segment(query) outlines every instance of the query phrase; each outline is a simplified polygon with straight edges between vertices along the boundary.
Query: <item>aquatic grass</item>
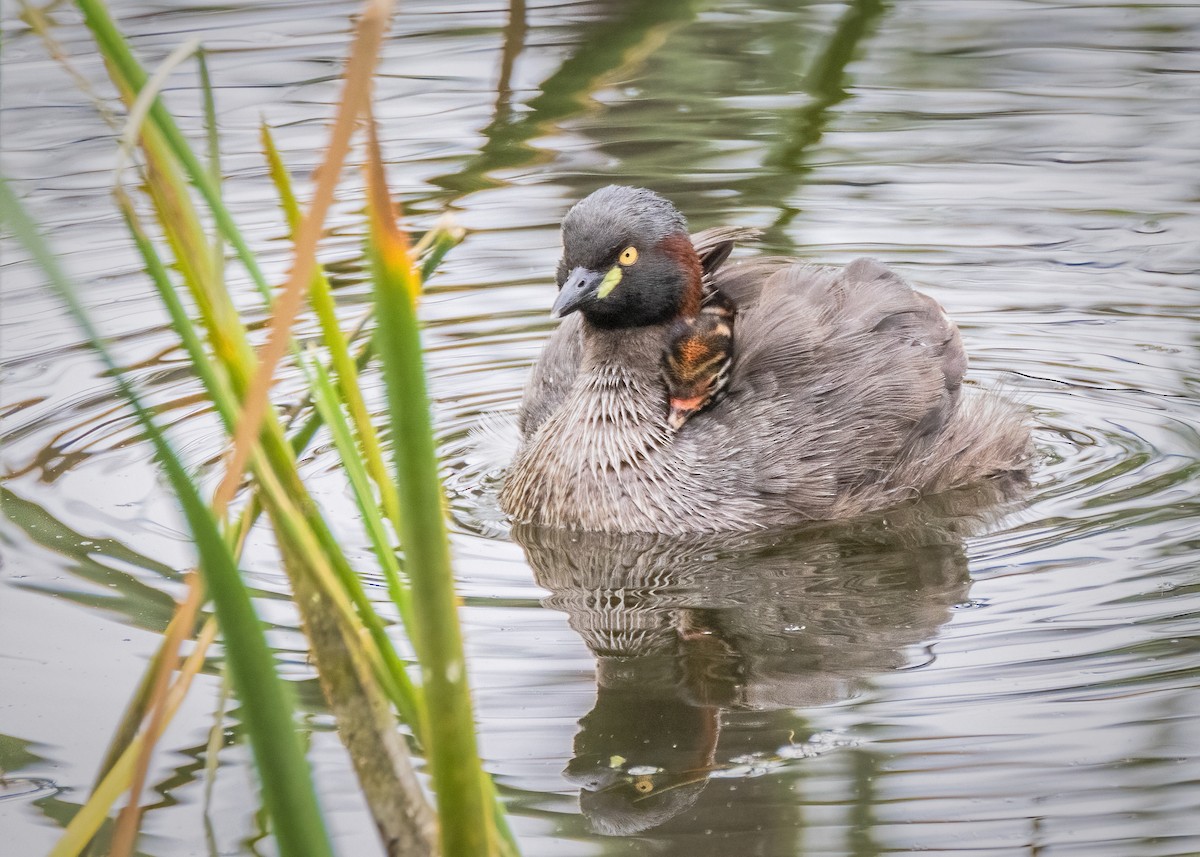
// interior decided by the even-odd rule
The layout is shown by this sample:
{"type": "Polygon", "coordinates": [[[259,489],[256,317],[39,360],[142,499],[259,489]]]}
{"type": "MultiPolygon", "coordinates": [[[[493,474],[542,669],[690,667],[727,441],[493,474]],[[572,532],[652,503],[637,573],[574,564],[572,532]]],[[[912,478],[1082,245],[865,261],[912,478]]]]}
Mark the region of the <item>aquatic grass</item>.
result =
{"type": "Polygon", "coordinates": [[[427,695],[430,763],[440,812],[455,822],[441,825],[441,853],[449,857],[495,853],[492,803],[486,799],[474,731],[474,723],[454,589],[445,519],[445,497],[439,476],[416,309],[422,283],[413,265],[407,239],[396,223],[374,122],[368,117],[367,187],[371,234],[370,253],[379,319],[379,348],[383,362],[392,426],[402,441],[393,444],[395,475],[404,513],[400,522],[400,534],[415,601],[422,605],[409,629],[421,661],[422,684],[427,695]]]}
{"type": "Polygon", "coordinates": [[[217,621],[211,618],[197,635],[193,650],[178,671],[178,676],[167,693],[162,720],[157,734],[134,734],[120,752],[116,754],[106,771],[93,786],[91,798],[81,807],[68,824],[64,834],[46,857],[69,857],[83,852],[106,820],[108,810],[128,788],[136,760],[146,742],[160,736],[188,693],[193,679],[204,665],[204,654],[217,636],[217,621]]]}
{"type": "MultiPolygon", "coordinates": [[[[369,115],[370,81],[390,9],[388,2],[368,2],[359,19],[331,137],[305,216],[266,125],[263,147],[292,238],[293,264],[283,290],[273,295],[224,205],[215,100],[204,53],[195,42],[181,46],[152,76],[142,70],[100,0],[77,0],[128,110],[121,158],[133,155],[156,229],[147,229],[133,192],[119,178],[114,197],[147,273],[231,443],[222,481],[208,505],[156,426],[144,424],[196,535],[205,594],[213,598],[226,642],[226,658],[256,761],[269,822],[282,854],[329,853],[315,800],[305,808],[272,785],[282,770],[301,793],[312,784],[288,709],[245,691],[247,676],[267,668],[289,702],[265,643],[249,650],[253,665],[233,666],[242,638],[225,630],[227,620],[261,631],[235,564],[250,530],[263,512],[274,532],[321,684],[388,854],[515,855],[517,851],[490,780],[478,758],[444,519],[445,510],[425,389],[416,306],[424,282],[463,233],[442,221],[411,247],[393,217],[373,134],[367,144],[370,179],[368,255],[376,272],[380,330],[351,355],[350,346],[365,331],[342,332],[331,288],[316,260],[316,243],[360,117],[369,115]],[[358,575],[301,478],[296,460],[323,424],[330,430],[358,504],[366,536],[418,659],[422,682],[413,683],[358,575]],[[172,69],[193,56],[198,66],[203,100],[205,158],[194,153],[156,91],[172,69]],[[271,311],[266,342],[256,353],[225,284],[226,241],[246,269],[271,311]],[[384,358],[396,475],[390,472],[358,378],[376,351],[384,358]],[[293,419],[285,422],[268,396],[278,364],[290,353],[310,386],[293,419]],[[291,334],[306,291],[321,328],[320,349],[302,355],[291,334]],[[438,818],[417,779],[397,714],[430,759],[438,818]],[[256,706],[274,704],[274,730],[286,736],[272,744],[256,706]],[[286,748],[299,753],[291,768],[268,762],[263,754],[286,748]],[[228,508],[246,484],[239,517],[228,523],[228,508]],[[397,321],[395,302],[402,294],[405,312],[397,321]]],[[[151,747],[171,717],[186,686],[182,672],[171,683],[180,639],[190,635],[202,590],[195,585],[179,610],[124,715],[91,798],[78,811],[54,854],[76,854],[94,836],[122,791],[133,788],[116,827],[113,848],[128,851],[135,845],[138,801],[151,747]]],[[[144,412],[127,377],[110,361],[110,371],[143,423],[144,412]]],[[[201,663],[215,627],[209,619],[185,663],[201,663]]],[[[86,324],[79,302],[71,310],[86,324]]],[[[208,758],[209,786],[216,763],[208,758]]]]}
{"type": "Polygon", "coordinates": [[[274,379],[275,370],[288,347],[292,327],[300,311],[305,292],[316,269],[316,247],[348,154],[358,118],[367,110],[374,70],[391,9],[391,3],[386,0],[369,0],[360,15],[329,142],[317,174],[316,186],[308,211],[295,228],[292,266],[275,306],[267,341],[258,355],[258,362],[244,399],[244,411],[232,439],[230,464],[216,493],[215,502],[221,504],[233,498],[269,404],[268,393],[274,379]]]}
{"type": "MultiPolygon", "coordinates": [[[[0,212],[13,233],[38,264],[112,377],[147,435],[179,501],[193,537],[226,643],[226,653],[235,687],[244,704],[245,723],[258,768],[274,772],[261,780],[265,806],[276,822],[276,835],[281,853],[289,855],[332,855],[308,766],[295,731],[292,700],[276,669],[248,592],[211,508],[203,501],[193,480],[109,351],[102,337],[92,324],[75,290],[6,182],[0,178],[0,212]]],[[[73,852],[74,843],[67,837],[51,853],[52,857],[73,852]]]]}
{"type": "MultiPolygon", "coordinates": [[[[197,54],[204,96],[210,167],[217,168],[215,106],[203,56],[194,40],[175,50],[155,73],[134,101],[122,136],[114,194],[118,207],[141,256],[147,272],[171,318],[171,322],[217,410],[227,425],[232,425],[236,412],[236,404],[231,392],[210,362],[181,302],[169,280],[169,276],[141,222],[121,179],[124,164],[131,156],[146,112],[173,69],[187,58],[197,54]]],[[[165,700],[170,674],[174,671],[185,625],[190,625],[203,595],[199,577],[194,573],[189,575],[188,591],[154,659],[152,670],[139,688],[117,735],[134,735],[143,719],[147,719],[128,789],[130,797],[115,826],[110,852],[113,857],[127,857],[134,849],[140,812],[139,800],[157,737],[165,725],[166,711],[165,700]]],[[[220,239],[214,238],[212,275],[220,276],[222,265],[220,239]]]]}
{"type": "MultiPolygon", "coordinates": [[[[332,408],[332,401],[340,397],[351,415],[354,431],[352,436],[347,426],[346,439],[356,438],[365,464],[361,469],[374,485],[386,517],[397,532],[400,525],[399,497],[387,471],[382,448],[358,381],[359,367],[350,353],[348,338],[342,333],[330,284],[323,271],[314,271],[310,291],[310,302],[317,316],[324,344],[330,354],[331,364],[338,378],[337,396],[327,396],[322,418],[332,431],[337,427],[328,418],[337,410],[332,408]]],[[[354,444],[349,443],[339,447],[364,515],[375,551],[383,567],[390,595],[406,624],[412,624],[409,588],[400,577],[399,565],[374,513],[375,504],[366,485],[353,483],[360,470],[354,444]]],[[[264,121],[259,130],[272,181],[280,198],[280,203],[293,236],[301,221],[301,213],[286,169],[269,128],[264,121]]],[[[310,387],[318,391],[316,399],[320,411],[323,388],[313,386],[314,379],[310,378],[310,387]]],[[[322,371],[315,378],[319,381],[329,374],[322,371]]]]}
{"type": "MultiPolygon", "coordinates": [[[[192,149],[187,139],[160,99],[156,97],[149,111],[151,123],[208,205],[220,234],[230,242],[238,257],[261,292],[268,294],[270,289],[253,253],[223,202],[210,175],[192,149]]],[[[114,83],[123,94],[141,92],[149,79],[113,20],[103,0],[74,0],[84,16],[85,24],[96,40],[114,83]]]]}
{"type": "Polygon", "coordinates": [[[179,651],[184,639],[192,635],[199,609],[204,599],[205,592],[199,571],[193,571],[188,574],[186,596],[180,603],[164,638],[163,657],[157,663],[152,682],[148,689],[148,702],[149,712],[144,729],[145,740],[137,753],[128,791],[130,798],[118,816],[110,849],[110,857],[130,857],[135,846],[141,814],[140,797],[144,787],[155,743],[165,727],[171,675],[179,669],[179,651]]]}
{"type": "MultiPolygon", "coordinates": [[[[328,373],[316,359],[308,369],[314,389],[317,409],[331,433],[345,469],[371,546],[380,563],[391,597],[398,606],[403,605],[401,614],[407,626],[411,627],[411,608],[407,586],[401,579],[401,571],[395,550],[371,488],[366,468],[359,457],[349,424],[343,412],[344,406],[328,373]]],[[[384,686],[402,718],[411,725],[419,743],[428,730],[426,712],[423,702],[394,653],[381,623],[372,623],[370,631],[381,651],[390,652],[389,672],[384,678],[384,686]]]]}

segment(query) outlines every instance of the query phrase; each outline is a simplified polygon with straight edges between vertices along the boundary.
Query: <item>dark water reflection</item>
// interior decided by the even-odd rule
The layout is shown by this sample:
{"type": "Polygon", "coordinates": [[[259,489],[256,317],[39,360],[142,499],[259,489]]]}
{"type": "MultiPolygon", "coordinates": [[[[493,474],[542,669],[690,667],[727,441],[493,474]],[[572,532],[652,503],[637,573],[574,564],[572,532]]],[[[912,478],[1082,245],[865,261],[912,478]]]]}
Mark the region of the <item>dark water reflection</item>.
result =
{"type": "MultiPolygon", "coordinates": [[[[376,86],[384,149],[418,231],[449,207],[471,233],[431,284],[422,309],[484,752],[527,855],[865,855],[923,852],[976,857],[1173,857],[1200,853],[1200,207],[1199,3],[730,0],[468,3],[404,2],[376,86]],[[505,459],[500,429],[549,330],[558,221],[572,201],[610,180],[650,185],[675,199],[697,229],[724,222],[766,229],[764,249],[837,264],[870,254],[895,267],[949,308],[971,356],[970,383],[1003,389],[1029,407],[1040,454],[1031,485],[1014,506],[923,505],[852,525],[715,543],[582,539],[507,529],[492,496],[505,459]]],[[[6,242],[0,265],[0,462],[4,479],[0,624],[0,852],[44,854],[76,809],[168,615],[191,550],[132,421],[32,268],[6,242]]],[[[218,455],[216,422],[165,325],[110,201],[113,133],[5,4],[0,162],[81,281],[94,312],[191,465],[208,476],[218,455]]],[[[257,134],[265,114],[302,189],[326,136],[351,7],[306,0],[256,5],[116,0],[112,8],[151,67],[192,34],[205,41],[217,91],[229,204],[276,283],[288,264],[257,134]]],[[[236,706],[225,715],[217,781],[206,813],[203,768],[220,685],[217,653],[151,768],[142,851],[158,856],[267,853],[236,706]]],[[[270,543],[254,537],[243,562],[282,665],[300,689],[318,784],[341,854],[376,854],[378,846],[320,696],[270,543]]],[[[361,262],[361,195],[349,170],[324,248],[347,328],[360,321],[369,290],[361,262]]],[[[320,441],[302,464],[321,505],[382,604],[386,604],[331,445],[320,441]]],[[[56,5],[56,35],[88,81],[104,79],[95,51],[69,3],[56,5]]],[[[182,69],[165,94],[189,133],[202,137],[196,80],[182,69]]],[[[229,284],[250,318],[265,314],[240,269],[230,266],[229,284]]],[[[294,400],[303,379],[284,376],[278,396],[294,400]]],[[[375,408],[384,409],[377,378],[366,378],[375,408]]]]}
{"type": "Polygon", "coordinates": [[[757,774],[838,746],[835,742],[805,742],[790,711],[841,702],[857,695],[872,675],[927,663],[930,655],[921,648],[968,598],[970,579],[964,537],[981,526],[984,498],[975,493],[951,496],[850,525],[808,529],[785,534],[693,538],[623,537],[523,528],[514,531],[540,586],[551,592],[544,605],[563,612],[596,660],[597,699],[581,720],[564,776],[581,789],[580,805],[593,830],[608,835],[707,829],[713,834],[694,853],[727,853],[726,829],[775,831],[781,821],[800,821],[773,802],[740,800],[730,775],[757,774]],[[714,774],[727,785],[706,792],[714,774]]]}

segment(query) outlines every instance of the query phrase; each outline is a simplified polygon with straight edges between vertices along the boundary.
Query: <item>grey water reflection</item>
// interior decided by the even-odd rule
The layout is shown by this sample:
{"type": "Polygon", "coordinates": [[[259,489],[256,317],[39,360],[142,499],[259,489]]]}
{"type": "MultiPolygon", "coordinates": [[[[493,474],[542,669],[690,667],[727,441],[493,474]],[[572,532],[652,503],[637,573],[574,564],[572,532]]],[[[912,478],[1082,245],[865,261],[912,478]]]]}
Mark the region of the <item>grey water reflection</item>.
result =
{"type": "Polygon", "coordinates": [[[835,737],[806,735],[803,709],[832,705],[859,695],[876,674],[920,666],[930,659],[926,648],[959,605],[969,602],[970,578],[964,540],[996,516],[999,502],[1013,500],[1016,486],[955,493],[854,523],[817,526],[789,532],[679,538],[578,533],[522,527],[513,531],[539,584],[550,592],[544,606],[563,612],[595,658],[597,694],[594,706],[580,721],[564,776],[580,790],[580,808],[595,833],[617,836],[655,831],[662,836],[704,829],[710,832],[693,853],[724,853],[726,825],[740,831],[759,829],[771,841],[802,824],[799,806],[786,798],[786,780],[769,777],[763,789],[780,791],[767,801],[746,785],[754,777],[842,747],[835,737]]]}

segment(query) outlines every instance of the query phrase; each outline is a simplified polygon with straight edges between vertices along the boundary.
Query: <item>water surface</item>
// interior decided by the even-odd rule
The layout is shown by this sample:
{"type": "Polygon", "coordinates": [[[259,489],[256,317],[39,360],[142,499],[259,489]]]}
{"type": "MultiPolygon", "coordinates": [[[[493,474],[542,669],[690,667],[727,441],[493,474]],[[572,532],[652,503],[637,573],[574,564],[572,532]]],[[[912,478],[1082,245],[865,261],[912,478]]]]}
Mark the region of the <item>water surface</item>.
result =
{"type": "MultiPolygon", "coordinates": [[[[448,207],[472,233],[430,285],[424,315],[484,753],[528,855],[871,855],[889,853],[1135,857],[1200,853],[1200,368],[1200,9],[1195,3],[909,2],[899,3],[405,3],[386,48],[376,92],[391,176],[419,230],[448,207]],[[549,331],[558,221],[572,201],[611,181],[651,186],[675,200],[696,229],[724,222],[763,227],[765,248],[838,265],[864,254],[884,260],[943,303],[962,327],[974,385],[999,388],[1030,407],[1039,451],[1034,483],[1023,500],[983,509],[969,497],[947,498],[851,525],[717,541],[582,539],[509,531],[493,502],[500,461],[477,432],[516,410],[525,373],[549,331]]],[[[5,563],[0,575],[0,824],[9,854],[44,854],[84,797],[110,735],[170,615],[190,553],[182,523],[128,414],[20,251],[5,244],[1,330],[5,563]]],[[[163,415],[188,462],[212,476],[219,433],[110,206],[113,132],[6,5],[1,164],[80,280],[99,321],[163,415]]],[[[231,205],[276,281],[288,260],[256,136],[265,115],[298,177],[308,175],[324,140],[353,5],[128,2],[112,7],[149,66],[192,35],[204,39],[216,77],[231,205]]],[[[268,853],[236,707],[228,714],[213,804],[205,814],[203,768],[219,683],[219,649],[155,756],[141,850],[156,856],[268,853]]],[[[377,854],[374,834],[308,665],[282,576],[266,540],[250,544],[245,565],[281,660],[301,691],[322,798],[342,854],[377,854]]],[[[326,249],[347,326],[365,312],[359,192],[352,174],[342,190],[326,249]]],[[[329,444],[318,444],[303,466],[382,604],[386,601],[329,444]]],[[[91,41],[67,7],[55,32],[84,77],[109,96],[91,41]]],[[[181,71],[167,97],[187,129],[201,124],[195,78],[181,71]]],[[[239,305],[262,317],[253,289],[230,268],[239,305]]]]}

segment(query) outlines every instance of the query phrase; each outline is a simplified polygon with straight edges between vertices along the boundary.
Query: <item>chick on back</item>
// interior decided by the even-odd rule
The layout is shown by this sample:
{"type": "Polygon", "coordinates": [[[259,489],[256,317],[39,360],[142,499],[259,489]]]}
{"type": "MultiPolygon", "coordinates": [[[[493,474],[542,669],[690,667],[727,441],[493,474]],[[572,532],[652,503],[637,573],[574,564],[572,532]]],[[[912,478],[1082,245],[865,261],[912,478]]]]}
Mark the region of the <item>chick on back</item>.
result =
{"type": "Polygon", "coordinates": [[[1029,464],[1029,429],[1020,410],[988,394],[965,396],[961,385],[968,361],[956,328],[939,305],[874,260],[860,259],[839,270],[775,257],[728,263],[733,244],[754,233],[725,227],[688,236],[683,218],[666,200],[646,190],[609,186],[582,200],[565,217],[556,314],[568,316],[551,337],[533,370],[519,414],[522,442],[501,490],[500,505],[518,521],[580,530],[672,533],[749,529],[852,516],[983,479],[1021,473],[1029,464]],[[712,312],[704,348],[683,348],[701,316],[707,291],[736,314],[729,343],[723,343],[712,312]],[[700,390],[700,406],[675,413],[671,399],[700,390]]]}
{"type": "Polygon", "coordinates": [[[693,317],[682,317],[674,322],[664,358],[664,376],[668,397],[668,425],[676,431],[695,414],[715,403],[727,385],[733,357],[733,334],[736,309],[730,300],[717,290],[710,289],[697,315],[693,317]]]}

